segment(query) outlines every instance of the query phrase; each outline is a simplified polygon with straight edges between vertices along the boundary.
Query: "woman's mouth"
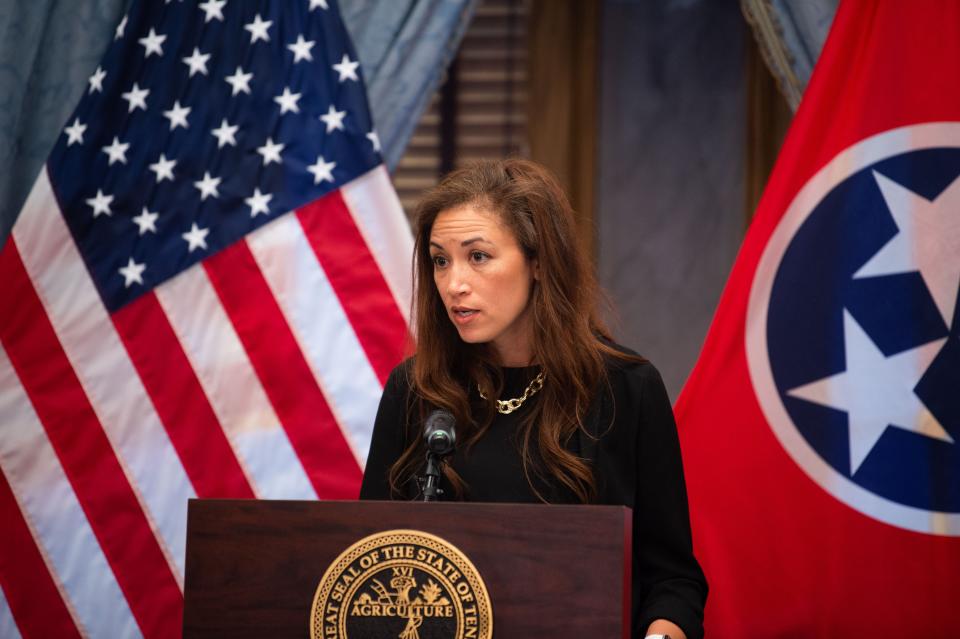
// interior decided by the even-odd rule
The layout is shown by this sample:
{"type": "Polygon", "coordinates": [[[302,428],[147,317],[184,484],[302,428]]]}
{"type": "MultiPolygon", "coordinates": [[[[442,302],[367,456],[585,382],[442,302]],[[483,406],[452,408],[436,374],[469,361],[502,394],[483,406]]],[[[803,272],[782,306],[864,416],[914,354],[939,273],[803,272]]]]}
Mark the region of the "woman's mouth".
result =
{"type": "Polygon", "coordinates": [[[452,313],[452,318],[457,325],[463,325],[468,323],[474,319],[479,314],[479,310],[462,307],[454,307],[451,309],[452,313]]]}

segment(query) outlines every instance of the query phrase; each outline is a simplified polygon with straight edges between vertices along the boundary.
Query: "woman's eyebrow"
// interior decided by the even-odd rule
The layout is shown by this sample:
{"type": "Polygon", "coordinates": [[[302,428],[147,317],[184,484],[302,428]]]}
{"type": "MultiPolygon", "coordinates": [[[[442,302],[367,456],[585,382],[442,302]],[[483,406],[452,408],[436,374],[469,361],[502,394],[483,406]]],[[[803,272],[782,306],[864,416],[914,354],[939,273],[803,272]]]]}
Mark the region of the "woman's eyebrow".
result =
{"type": "MultiPolygon", "coordinates": [[[[480,242],[489,244],[493,244],[488,240],[481,236],[477,236],[462,241],[460,246],[464,247],[468,246],[474,243],[480,242]]],[[[431,240],[429,243],[430,246],[435,247],[440,250],[444,250],[444,247],[439,243],[435,241],[431,240]]]]}

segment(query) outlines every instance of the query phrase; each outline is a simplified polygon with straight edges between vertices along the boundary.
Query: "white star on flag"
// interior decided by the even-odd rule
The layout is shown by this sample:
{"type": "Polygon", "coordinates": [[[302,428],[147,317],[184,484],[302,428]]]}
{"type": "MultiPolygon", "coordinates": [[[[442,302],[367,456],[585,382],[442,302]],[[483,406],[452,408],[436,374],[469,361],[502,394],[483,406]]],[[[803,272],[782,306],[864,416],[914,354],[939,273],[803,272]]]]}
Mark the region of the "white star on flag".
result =
{"type": "Polygon", "coordinates": [[[348,55],[344,54],[340,63],[332,65],[332,67],[338,74],[338,82],[343,82],[346,80],[360,81],[356,72],[359,62],[355,61],[351,61],[348,55]]]}
{"type": "Polygon", "coordinates": [[[263,166],[269,165],[272,162],[281,163],[281,159],[280,154],[285,146],[284,144],[274,143],[270,137],[268,137],[264,145],[257,148],[257,152],[263,156],[263,166]]]}
{"type": "Polygon", "coordinates": [[[251,217],[255,217],[260,213],[269,214],[269,209],[268,205],[273,196],[270,194],[264,194],[260,192],[259,188],[255,188],[254,194],[251,197],[245,198],[245,203],[251,208],[251,217]]]}
{"type": "Polygon", "coordinates": [[[281,106],[281,114],[291,111],[295,113],[299,113],[298,102],[302,94],[298,93],[291,93],[289,87],[285,87],[282,94],[273,99],[281,106]]]}
{"type": "Polygon", "coordinates": [[[179,126],[181,126],[186,129],[188,126],[187,117],[191,111],[191,107],[184,107],[180,105],[179,101],[176,101],[172,109],[163,112],[163,115],[170,120],[170,131],[172,131],[179,126]]]}
{"type": "Polygon", "coordinates": [[[211,56],[211,54],[201,54],[198,47],[195,47],[192,54],[189,56],[183,57],[183,62],[189,66],[189,77],[193,77],[196,73],[200,73],[204,75],[208,75],[208,71],[206,66],[207,62],[211,56]]]}
{"type": "Polygon", "coordinates": [[[214,19],[216,19],[222,22],[224,19],[222,9],[226,3],[226,0],[209,0],[198,4],[199,8],[205,12],[205,18],[204,22],[207,23],[214,19]]]}
{"type": "Polygon", "coordinates": [[[149,58],[151,54],[163,55],[162,44],[166,39],[167,35],[158,35],[152,27],[147,36],[138,40],[138,42],[145,48],[145,58],[149,58]]]}
{"type": "Polygon", "coordinates": [[[64,131],[68,136],[67,147],[71,146],[75,143],[83,144],[83,135],[87,128],[87,125],[82,124],[79,120],[79,118],[76,118],[73,124],[65,128],[64,131]]]}
{"type": "Polygon", "coordinates": [[[259,13],[255,17],[253,22],[247,24],[243,27],[250,32],[251,41],[250,41],[251,45],[259,40],[263,40],[265,42],[269,42],[270,38],[268,34],[268,28],[272,25],[272,21],[263,21],[259,13]]]}
{"type": "Polygon", "coordinates": [[[95,218],[102,214],[109,216],[111,216],[112,212],[110,206],[114,198],[112,195],[106,195],[98,188],[96,196],[85,200],[87,204],[93,208],[93,214],[95,218]]]}
{"type": "Polygon", "coordinates": [[[233,75],[226,76],[225,81],[230,84],[232,88],[232,95],[235,96],[241,91],[247,94],[251,94],[249,83],[253,76],[252,72],[244,73],[242,67],[238,66],[233,75]]]}
{"type": "Polygon", "coordinates": [[[93,73],[88,80],[89,85],[88,93],[98,92],[102,92],[103,88],[103,81],[108,73],[99,66],[98,66],[94,73],[93,73]]]}
{"type": "Polygon", "coordinates": [[[232,146],[236,146],[236,142],[235,135],[238,130],[238,125],[230,125],[225,117],[223,118],[220,127],[212,130],[212,135],[218,139],[218,148],[222,148],[224,145],[228,144],[232,146]]]}
{"type": "Polygon", "coordinates": [[[853,278],[866,278],[915,271],[919,272],[947,326],[952,327],[960,283],[960,176],[956,179],[932,202],[875,171],[873,175],[898,229],[898,233],[854,274],[853,278]]]}
{"type": "Polygon", "coordinates": [[[372,131],[368,133],[367,132],[366,137],[372,144],[374,152],[379,153],[381,152],[381,146],[380,141],[378,135],[375,131],[372,131]]]}
{"type": "Polygon", "coordinates": [[[302,60],[312,61],[313,59],[310,51],[315,44],[315,41],[306,41],[301,33],[297,37],[297,41],[293,44],[287,45],[287,48],[291,50],[294,54],[294,63],[300,62],[302,60]]]}
{"type": "Polygon", "coordinates": [[[914,392],[915,387],[939,351],[946,338],[941,339],[886,357],[877,347],[848,311],[844,310],[843,318],[846,370],[788,391],[789,395],[848,413],[850,475],[854,475],[889,426],[895,427],[929,437],[949,442],[953,441],[937,420],[914,392]]]}
{"type": "Polygon", "coordinates": [[[208,196],[219,197],[218,187],[222,180],[218,177],[214,178],[210,176],[209,172],[205,172],[202,180],[194,182],[195,187],[201,192],[201,201],[205,201],[208,196]]]}
{"type": "Polygon", "coordinates": [[[128,19],[129,18],[125,15],[120,22],[117,27],[115,34],[114,40],[117,40],[123,37],[125,29],[128,19]]]}
{"type": "Polygon", "coordinates": [[[326,127],[326,133],[330,133],[335,130],[344,130],[343,120],[346,114],[346,111],[337,111],[333,105],[330,105],[326,114],[320,116],[319,119],[325,123],[326,127]]]}
{"type": "Polygon", "coordinates": [[[102,151],[109,156],[108,167],[119,161],[122,165],[127,163],[126,152],[130,145],[129,143],[120,143],[117,137],[115,136],[111,144],[106,146],[102,147],[102,151]]]}
{"type": "Polygon", "coordinates": [[[140,214],[132,218],[133,222],[139,227],[139,235],[144,235],[147,231],[157,233],[155,223],[158,217],[158,213],[148,211],[147,207],[143,206],[141,214],[140,214]]]}
{"type": "Polygon", "coordinates": [[[155,172],[157,184],[161,182],[165,179],[174,180],[173,169],[177,162],[176,160],[170,159],[171,160],[166,159],[165,154],[161,154],[157,162],[149,165],[149,169],[155,172]]]}
{"type": "Polygon", "coordinates": [[[332,182],[334,181],[332,171],[336,166],[336,162],[326,162],[322,156],[318,156],[316,163],[312,165],[308,166],[307,170],[314,175],[314,184],[318,184],[324,180],[332,182]]]}
{"type": "Polygon", "coordinates": [[[125,279],[125,287],[129,288],[130,285],[134,283],[143,285],[142,274],[146,268],[144,263],[137,264],[131,256],[126,266],[120,268],[119,272],[125,279]]]}
{"type": "Polygon", "coordinates": [[[182,238],[188,242],[188,252],[192,253],[195,249],[200,248],[206,250],[207,246],[205,239],[209,232],[209,228],[199,228],[195,222],[194,222],[188,232],[182,234],[182,238]]]}
{"type": "Polygon", "coordinates": [[[128,114],[139,108],[147,110],[146,99],[149,94],[149,89],[141,89],[137,83],[135,83],[130,91],[120,94],[123,99],[128,101],[128,114]]]}

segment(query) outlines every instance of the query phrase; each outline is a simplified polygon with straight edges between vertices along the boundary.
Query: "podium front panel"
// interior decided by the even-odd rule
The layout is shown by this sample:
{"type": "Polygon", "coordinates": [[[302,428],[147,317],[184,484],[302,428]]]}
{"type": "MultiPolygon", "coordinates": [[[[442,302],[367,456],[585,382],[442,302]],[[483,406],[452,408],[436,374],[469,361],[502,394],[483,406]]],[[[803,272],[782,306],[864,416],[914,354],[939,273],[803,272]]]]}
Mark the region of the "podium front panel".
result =
{"type": "MultiPolygon", "coordinates": [[[[239,500],[192,500],[189,506],[185,590],[184,637],[230,637],[234,639],[272,637],[309,637],[311,607],[323,574],[348,547],[371,534],[398,529],[412,529],[440,537],[459,549],[475,566],[485,584],[493,609],[493,636],[500,638],[523,637],[628,637],[630,616],[631,512],[625,507],[464,503],[460,502],[327,502],[239,500]]],[[[421,639],[429,638],[428,628],[422,628],[421,639]]]]}

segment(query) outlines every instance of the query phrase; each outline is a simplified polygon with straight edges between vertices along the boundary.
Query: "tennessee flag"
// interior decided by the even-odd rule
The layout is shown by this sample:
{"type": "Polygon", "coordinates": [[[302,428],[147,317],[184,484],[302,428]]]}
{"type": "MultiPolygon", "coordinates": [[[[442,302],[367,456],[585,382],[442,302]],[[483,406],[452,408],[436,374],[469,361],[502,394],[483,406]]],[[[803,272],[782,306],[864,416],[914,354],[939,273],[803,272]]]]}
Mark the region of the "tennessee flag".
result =
{"type": "Polygon", "coordinates": [[[954,1],[892,2],[847,0],[840,5],[831,32],[734,267],[699,360],[677,403],[697,552],[712,586],[705,619],[709,637],[960,636],[960,406],[960,98],[960,4],[954,1]]]}

